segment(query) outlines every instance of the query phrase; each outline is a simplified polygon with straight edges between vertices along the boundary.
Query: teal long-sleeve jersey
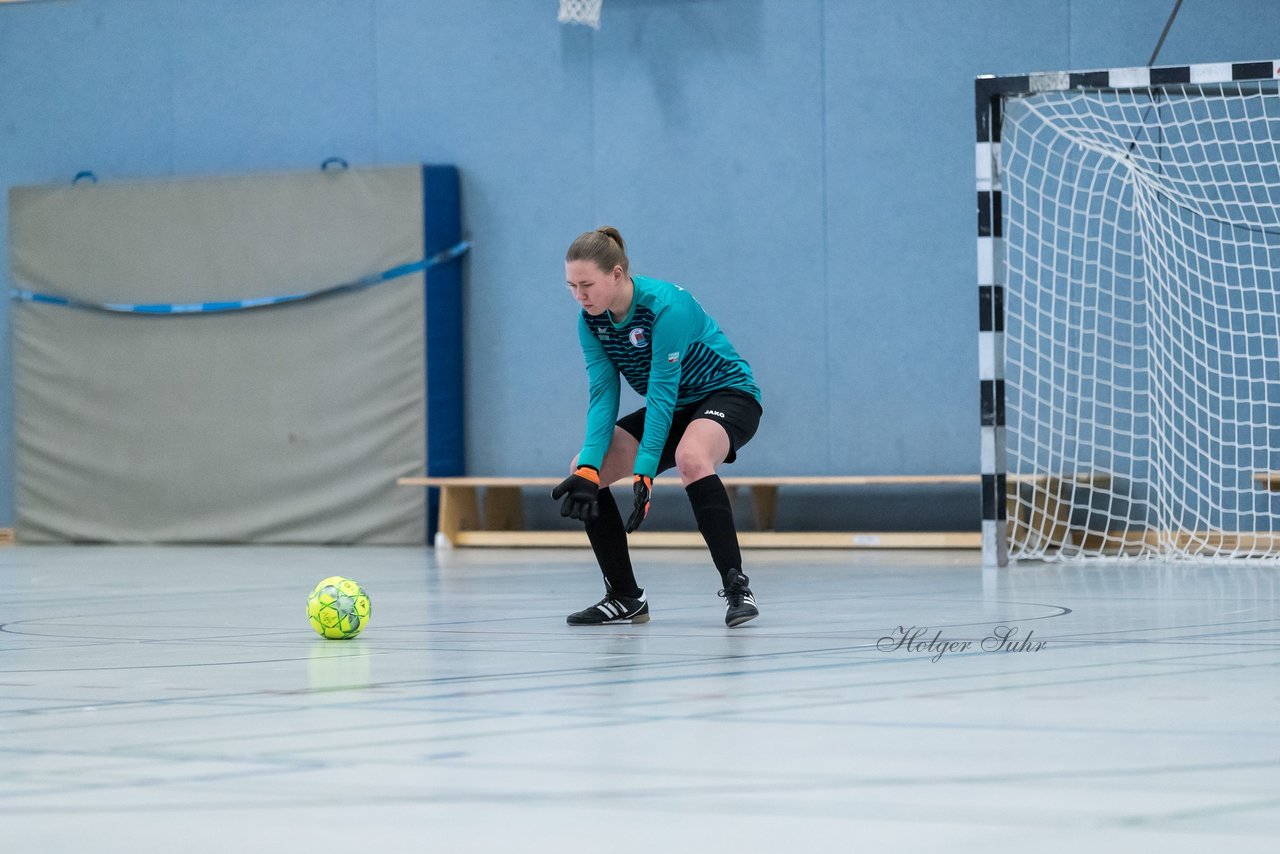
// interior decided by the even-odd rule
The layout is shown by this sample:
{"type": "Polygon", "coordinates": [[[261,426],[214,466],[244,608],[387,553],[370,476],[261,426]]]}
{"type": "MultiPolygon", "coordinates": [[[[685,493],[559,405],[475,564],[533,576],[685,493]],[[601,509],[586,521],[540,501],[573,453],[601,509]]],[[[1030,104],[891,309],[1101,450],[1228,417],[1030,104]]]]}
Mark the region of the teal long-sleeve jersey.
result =
{"type": "Polygon", "coordinates": [[[644,432],[634,467],[635,474],[655,475],[675,410],[693,404],[717,391],[736,389],[762,399],[748,364],[734,349],[715,322],[691,294],[675,284],[642,276],[632,276],[634,295],[629,316],[615,323],[607,311],[593,317],[583,310],[580,317],[579,335],[591,387],[585,441],[578,464],[600,467],[611,440],[620,402],[620,374],[646,401],[644,432]]]}

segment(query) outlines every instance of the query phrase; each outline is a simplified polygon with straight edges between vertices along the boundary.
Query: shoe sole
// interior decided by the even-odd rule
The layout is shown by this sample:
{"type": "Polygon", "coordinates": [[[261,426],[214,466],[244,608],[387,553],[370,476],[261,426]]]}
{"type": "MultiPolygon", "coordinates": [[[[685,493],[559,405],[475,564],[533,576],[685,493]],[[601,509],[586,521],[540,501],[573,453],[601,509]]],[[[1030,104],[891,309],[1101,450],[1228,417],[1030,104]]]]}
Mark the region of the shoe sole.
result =
{"type": "Polygon", "coordinates": [[[758,610],[757,612],[737,617],[731,622],[726,619],[726,625],[729,627],[737,627],[759,616],[758,610]]]}
{"type": "Polygon", "coordinates": [[[583,626],[587,627],[620,624],[643,624],[649,622],[650,618],[649,614],[643,614],[630,618],[596,622],[567,622],[568,625],[575,626],[583,626]]]}

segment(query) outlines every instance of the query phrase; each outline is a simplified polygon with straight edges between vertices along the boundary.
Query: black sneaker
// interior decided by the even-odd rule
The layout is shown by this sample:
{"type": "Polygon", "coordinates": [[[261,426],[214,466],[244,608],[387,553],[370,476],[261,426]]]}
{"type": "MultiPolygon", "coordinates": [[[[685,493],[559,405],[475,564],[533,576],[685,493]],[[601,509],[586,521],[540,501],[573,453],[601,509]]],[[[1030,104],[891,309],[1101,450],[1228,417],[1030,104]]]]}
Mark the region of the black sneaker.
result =
{"type": "Polygon", "coordinates": [[[599,625],[615,623],[625,623],[640,624],[649,622],[649,610],[645,594],[642,590],[638,598],[630,598],[609,594],[598,603],[584,610],[571,614],[566,618],[569,625],[599,625]]]}
{"type": "Polygon", "coordinates": [[[731,569],[727,575],[726,588],[719,591],[718,596],[726,599],[727,607],[725,622],[728,627],[735,627],[751,620],[759,615],[753,595],[749,587],[749,578],[739,570],[731,569]]]}

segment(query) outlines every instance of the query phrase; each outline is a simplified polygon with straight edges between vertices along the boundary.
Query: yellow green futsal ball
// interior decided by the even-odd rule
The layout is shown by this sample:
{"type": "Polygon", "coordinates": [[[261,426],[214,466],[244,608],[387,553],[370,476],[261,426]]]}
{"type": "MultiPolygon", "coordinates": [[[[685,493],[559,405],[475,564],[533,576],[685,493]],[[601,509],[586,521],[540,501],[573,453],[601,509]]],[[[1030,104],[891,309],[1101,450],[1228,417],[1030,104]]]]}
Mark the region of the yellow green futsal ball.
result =
{"type": "Polygon", "coordinates": [[[307,613],[312,628],[323,637],[330,639],[346,639],[354,637],[360,633],[368,621],[370,614],[370,600],[361,586],[352,579],[338,576],[323,579],[308,596],[307,613]]]}

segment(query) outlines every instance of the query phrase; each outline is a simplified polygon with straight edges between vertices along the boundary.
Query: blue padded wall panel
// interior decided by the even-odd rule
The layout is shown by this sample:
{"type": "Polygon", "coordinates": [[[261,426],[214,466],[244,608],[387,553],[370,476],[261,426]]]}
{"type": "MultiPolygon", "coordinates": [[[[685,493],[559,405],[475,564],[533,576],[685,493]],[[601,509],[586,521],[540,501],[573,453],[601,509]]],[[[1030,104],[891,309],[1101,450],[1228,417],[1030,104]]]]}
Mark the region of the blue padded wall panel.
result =
{"type": "MultiPolygon", "coordinates": [[[[433,477],[465,474],[465,439],[462,266],[465,258],[459,256],[450,261],[430,267],[426,274],[427,443],[427,473],[433,477]]],[[[424,209],[424,248],[426,258],[456,245],[461,239],[460,186],[458,169],[454,166],[426,165],[422,169],[424,209]]],[[[428,499],[428,543],[435,539],[439,490],[431,490],[428,499]]]]}

